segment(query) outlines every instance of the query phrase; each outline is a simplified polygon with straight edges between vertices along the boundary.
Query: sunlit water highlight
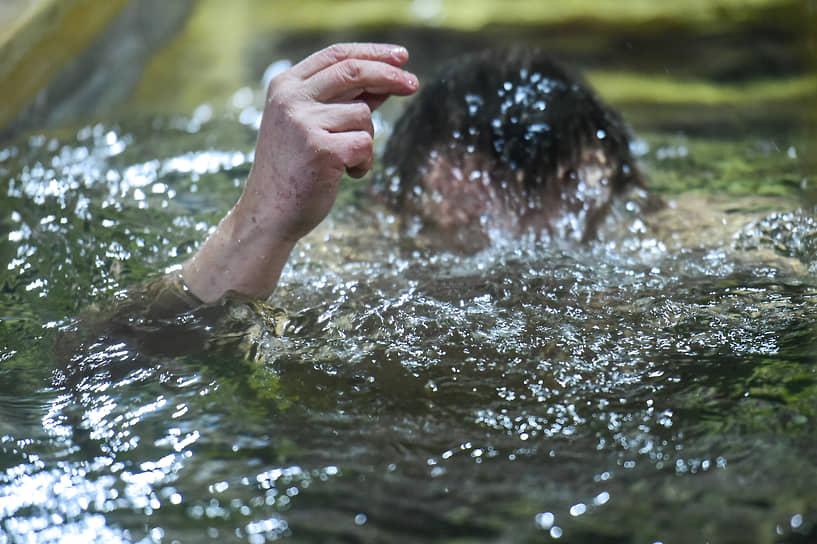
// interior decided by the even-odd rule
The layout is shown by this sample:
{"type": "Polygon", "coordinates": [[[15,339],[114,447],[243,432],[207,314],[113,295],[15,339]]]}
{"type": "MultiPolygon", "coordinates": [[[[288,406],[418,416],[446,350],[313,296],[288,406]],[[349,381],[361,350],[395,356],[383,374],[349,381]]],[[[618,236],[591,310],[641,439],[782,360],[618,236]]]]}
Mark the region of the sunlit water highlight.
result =
{"type": "MultiPolygon", "coordinates": [[[[644,214],[645,195],[635,193],[618,204],[599,241],[581,247],[494,235],[494,246],[474,255],[446,252],[425,238],[399,234],[394,218],[359,196],[359,187],[348,184],[332,217],[298,246],[273,302],[292,312],[286,333],[279,337],[259,326],[250,335],[251,349],[215,348],[192,356],[141,358],[128,343],[95,344],[84,362],[99,369],[71,389],[52,386],[51,375],[69,361],[54,359],[53,338],[84,309],[183,261],[234,200],[250,165],[257,109],[227,120],[199,110],[189,119],[151,120],[149,126],[89,126],[67,136],[36,136],[0,151],[4,198],[2,253],[6,256],[0,342],[0,542],[259,542],[289,537],[299,541],[508,541],[735,542],[808,541],[817,523],[816,407],[817,403],[817,211],[793,198],[753,198],[670,194],[667,210],[644,214]]],[[[689,149],[657,133],[635,144],[649,169],[682,172],[689,149]]]]}

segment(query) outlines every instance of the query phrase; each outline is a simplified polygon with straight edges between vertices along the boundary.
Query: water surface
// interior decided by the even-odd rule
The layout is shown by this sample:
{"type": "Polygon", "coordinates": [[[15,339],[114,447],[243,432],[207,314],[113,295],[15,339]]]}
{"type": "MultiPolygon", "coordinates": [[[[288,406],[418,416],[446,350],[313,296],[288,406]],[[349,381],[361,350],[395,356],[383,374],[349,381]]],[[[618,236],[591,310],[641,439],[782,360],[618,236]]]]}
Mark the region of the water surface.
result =
{"type": "MultiPolygon", "coordinates": [[[[402,235],[393,217],[364,198],[361,185],[348,180],[331,217],[297,247],[271,302],[290,311],[286,333],[277,337],[262,322],[242,337],[194,354],[144,356],[134,345],[102,342],[90,350],[94,358],[70,362],[56,355],[53,342],[93,304],[105,305],[123,289],[149,281],[184,261],[237,197],[251,163],[261,93],[237,86],[228,105],[160,115],[136,113],[24,135],[0,148],[4,269],[0,319],[0,542],[262,542],[279,538],[300,542],[749,542],[809,542],[817,527],[817,242],[813,128],[804,120],[814,101],[784,100],[772,111],[764,100],[736,105],[725,114],[707,105],[620,103],[639,135],[634,146],[652,187],[669,205],[658,214],[644,214],[645,195],[635,193],[619,203],[600,240],[585,247],[497,237],[494,246],[472,256],[445,251],[421,236],[402,235]],[[55,372],[67,364],[86,364],[98,369],[70,388],[54,385],[55,372]]],[[[378,116],[377,125],[386,135],[400,104],[378,116]]]]}

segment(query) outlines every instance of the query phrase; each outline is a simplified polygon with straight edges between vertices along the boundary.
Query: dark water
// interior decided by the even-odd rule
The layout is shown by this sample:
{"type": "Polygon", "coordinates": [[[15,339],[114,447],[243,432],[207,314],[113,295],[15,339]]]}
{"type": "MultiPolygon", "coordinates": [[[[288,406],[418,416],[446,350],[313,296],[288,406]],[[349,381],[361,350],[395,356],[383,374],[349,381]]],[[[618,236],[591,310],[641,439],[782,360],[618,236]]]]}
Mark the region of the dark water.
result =
{"type": "MultiPolygon", "coordinates": [[[[117,362],[133,360],[133,345],[102,345],[95,351],[100,371],[74,388],[53,387],[55,337],[86,308],[182,262],[235,199],[249,169],[256,117],[252,106],[214,115],[130,117],[27,136],[0,148],[4,271],[0,309],[0,542],[262,542],[279,538],[300,542],[752,542],[813,542],[817,536],[817,214],[815,207],[814,133],[800,115],[815,104],[791,101],[779,112],[760,105],[742,105],[715,131],[705,108],[666,106],[678,121],[652,117],[656,104],[622,104],[641,136],[634,146],[654,189],[672,205],[657,215],[643,215],[644,195],[634,194],[619,204],[600,241],[583,247],[501,238],[480,254],[464,256],[434,248],[428,239],[398,234],[393,218],[364,199],[361,186],[349,181],[331,218],[298,246],[272,302],[291,311],[287,333],[278,338],[261,326],[250,333],[253,350],[213,348],[202,354],[157,358],[117,373],[117,362]]],[[[383,115],[377,125],[387,131],[394,116],[383,115]]]]}

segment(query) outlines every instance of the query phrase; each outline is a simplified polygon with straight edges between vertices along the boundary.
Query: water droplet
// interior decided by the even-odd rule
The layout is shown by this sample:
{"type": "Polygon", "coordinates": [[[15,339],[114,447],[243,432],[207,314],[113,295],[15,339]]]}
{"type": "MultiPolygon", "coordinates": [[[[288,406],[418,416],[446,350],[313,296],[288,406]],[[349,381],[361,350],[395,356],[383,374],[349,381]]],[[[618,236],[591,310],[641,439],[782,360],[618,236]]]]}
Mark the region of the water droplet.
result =
{"type": "Polygon", "coordinates": [[[610,499],[610,495],[608,492],[604,491],[604,492],[599,493],[593,500],[594,505],[598,505],[597,506],[606,504],[610,499]]]}
{"type": "Polygon", "coordinates": [[[479,95],[473,94],[468,94],[465,96],[465,100],[468,107],[468,113],[471,115],[475,115],[479,109],[483,104],[483,100],[479,95]]]}
{"type": "Polygon", "coordinates": [[[528,126],[528,132],[536,134],[540,134],[546,132],[550,130],[550,126],[546,123],[535,123],[528,126]]]}
{"type": "Polygon", "coordinates": [[[550,512],[537,513],[535,517],[535,522],[543,529],[549,529],[552,527],[555,520],[555,516],[550,512]]]}

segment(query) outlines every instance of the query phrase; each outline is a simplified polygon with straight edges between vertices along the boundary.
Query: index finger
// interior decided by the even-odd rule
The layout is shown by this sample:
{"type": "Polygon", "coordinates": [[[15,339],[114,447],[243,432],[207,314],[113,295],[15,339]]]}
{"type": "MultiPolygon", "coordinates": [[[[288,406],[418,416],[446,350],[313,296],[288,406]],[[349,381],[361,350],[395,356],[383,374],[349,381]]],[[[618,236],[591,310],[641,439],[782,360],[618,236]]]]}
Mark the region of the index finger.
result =
{"type": "Polygon", "coordinates": [[[392,44],[374,43],[342,43],[333,45],[314,53],[291,68],[290,73],[302,79],[306,79],[318,72],[332,65],[347,59],[373,60],[387,63],[396,66],[402,66],[408,59],[408,52],[405,47],[392,44]]]}
{"type": "Polygon", "coordinates": [[[418,83],[415,76],[399,68],[380,62],[354,59],[341,62],[331,66],[319,72],[307,80],[306,85],[312,97],[321,102],[344,102],[358,99],[362,94],[395,95],[409,95],[416,91],[418,83]]]}

